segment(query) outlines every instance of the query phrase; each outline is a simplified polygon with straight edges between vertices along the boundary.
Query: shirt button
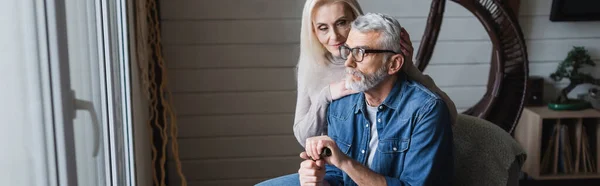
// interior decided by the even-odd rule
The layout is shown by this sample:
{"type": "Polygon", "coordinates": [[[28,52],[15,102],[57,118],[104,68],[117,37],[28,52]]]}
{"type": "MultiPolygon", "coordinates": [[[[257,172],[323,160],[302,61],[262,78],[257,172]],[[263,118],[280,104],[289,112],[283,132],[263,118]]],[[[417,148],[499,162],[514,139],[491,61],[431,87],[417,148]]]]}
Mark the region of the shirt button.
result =
{"type": "Polygon", "coordinates": [[[379,117],[378,122],[381,122],[381,119],[379,117]]]}
{"type": "Polygon", "coordinates": [[[384,108],[381,106],[379,106],[380,111],[382,109],[384,108]]]}
{"type": "Polygon", "coordinates": [[[393,151],[397,151],[397,148],[395,147],[393,147],[393,151]]]}
{"type": "Polygon", "coordinates": [[[369,126],[369,124],[367,124],[364,126],[368,128],[369,126]]]}
{"type": "Polygon", "coordinates": [[[365,151],[366,150],[361,150],[361,154],[362,152],[364,155],[365,151]]]}

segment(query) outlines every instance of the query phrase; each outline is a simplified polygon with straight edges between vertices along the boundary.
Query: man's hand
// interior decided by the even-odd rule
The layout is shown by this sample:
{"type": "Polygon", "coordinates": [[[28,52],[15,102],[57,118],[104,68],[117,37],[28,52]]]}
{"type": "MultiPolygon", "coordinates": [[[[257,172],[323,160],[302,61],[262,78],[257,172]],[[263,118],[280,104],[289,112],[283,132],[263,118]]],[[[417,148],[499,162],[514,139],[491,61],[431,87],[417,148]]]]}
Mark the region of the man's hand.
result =
{"type": "Polygon", "coordinates": [[[303,186],[318,186],[327,185],[324,181],[324,177],[326,172],[324,160],[315,160],[317,161],[310,160],[310,156],[309,158],[304,151],[300,155],[301,159],[302,158],[306,160],[302,162],[298,171],[299,175],[300,183],[303,186]]]}
{"type": "Polygon", "coordinates": [[[346,155],[341,152],[336,144],[330,137],[326,136],[317,136],[315,137],[307,138],[305,148],[306,155],[315,160],[321,160],[320,153],[324,150],[322,149],[326,147],[330,149],[332,153],[330,157],[324,157],[325,162],[329,164],[333,165],[339,168],[341,164],[349,159],[346,155]]]}

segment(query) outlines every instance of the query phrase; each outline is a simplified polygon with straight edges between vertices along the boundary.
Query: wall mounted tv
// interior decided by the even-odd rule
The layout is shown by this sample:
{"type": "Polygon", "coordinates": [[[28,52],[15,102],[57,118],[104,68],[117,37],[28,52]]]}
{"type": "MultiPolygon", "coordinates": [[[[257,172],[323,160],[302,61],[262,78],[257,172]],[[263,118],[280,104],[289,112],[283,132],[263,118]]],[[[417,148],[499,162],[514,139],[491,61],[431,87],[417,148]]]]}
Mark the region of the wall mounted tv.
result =
{"type": "Polygon", "coordinates": [[[553,0],[551,9],[550,18],[551,21],[600,21],[600,0],[553,0]]]}

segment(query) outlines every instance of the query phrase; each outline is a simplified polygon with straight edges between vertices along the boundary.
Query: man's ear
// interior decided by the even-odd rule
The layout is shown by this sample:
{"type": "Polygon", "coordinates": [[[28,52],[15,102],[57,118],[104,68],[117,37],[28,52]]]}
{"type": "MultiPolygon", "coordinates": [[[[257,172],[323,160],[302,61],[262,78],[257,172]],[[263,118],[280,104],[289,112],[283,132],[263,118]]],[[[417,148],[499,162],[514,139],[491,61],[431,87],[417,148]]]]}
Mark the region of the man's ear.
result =
{"type": "Polygon", "coordinates": [[[389,75],[396,74],[402,67],[404,63],[404,59],[403,55],[399,54],[395,54],[397,55],[392,56],[388,65],[389,65],[388,72],[389,75]]]}

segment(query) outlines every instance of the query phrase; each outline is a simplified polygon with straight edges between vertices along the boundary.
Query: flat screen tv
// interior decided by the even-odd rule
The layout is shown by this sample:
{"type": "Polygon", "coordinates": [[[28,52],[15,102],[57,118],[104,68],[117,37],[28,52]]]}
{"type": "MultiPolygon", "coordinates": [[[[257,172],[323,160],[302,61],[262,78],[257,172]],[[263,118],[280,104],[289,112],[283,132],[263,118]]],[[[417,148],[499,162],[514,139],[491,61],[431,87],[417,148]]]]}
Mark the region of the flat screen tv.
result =
{"type": "Polygon", "coordinates": [[[600,0],[553,0],[551,9],[550,18],[551,21],[600,21],[600,0]]]}

